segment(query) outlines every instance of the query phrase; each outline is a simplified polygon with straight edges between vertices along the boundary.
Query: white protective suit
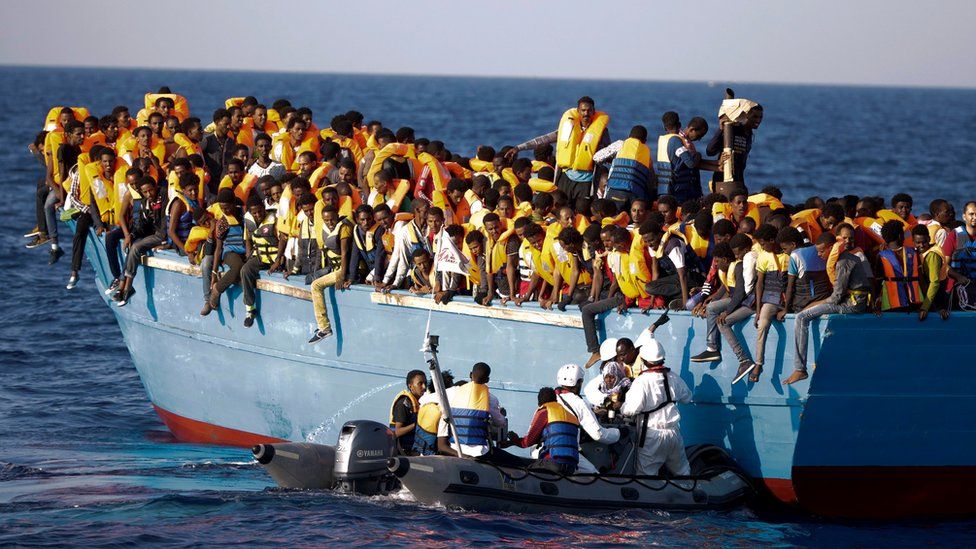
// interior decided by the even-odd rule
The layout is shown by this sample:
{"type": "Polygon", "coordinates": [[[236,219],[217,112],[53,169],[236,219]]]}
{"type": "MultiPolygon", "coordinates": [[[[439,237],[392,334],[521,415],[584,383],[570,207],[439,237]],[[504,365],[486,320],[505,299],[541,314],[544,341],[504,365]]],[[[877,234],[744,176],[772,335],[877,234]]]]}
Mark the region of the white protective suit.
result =
{"type": "MultiPolygon", "coordinates": [[[[680,414],[675,404],[667,404],[648,416],[646,426],[646,438],[643,446],[638,449],[638,475],[657,475],[662,465],[666,464],[671,472],[676,475],[689,475],[690,470],[680,430],[680,414]]],[[[691,401],[692,394],[685,382],[676,374],[670,370],[666,372],[645,370],[633,381],[620,412],[626,416],[637,416],[654,409],[669,400],[665,390],[665,375],[670,388],[670,397],[675,402],[686,403],[691,401]]]]}

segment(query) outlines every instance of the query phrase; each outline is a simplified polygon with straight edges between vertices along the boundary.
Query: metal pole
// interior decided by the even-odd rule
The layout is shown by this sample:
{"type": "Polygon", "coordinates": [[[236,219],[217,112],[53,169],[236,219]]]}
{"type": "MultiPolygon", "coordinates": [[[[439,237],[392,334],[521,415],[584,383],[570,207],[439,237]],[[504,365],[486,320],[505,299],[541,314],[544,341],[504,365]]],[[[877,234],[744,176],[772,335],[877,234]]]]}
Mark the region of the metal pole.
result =
{"type": "Polygon", "coordinates": [[[425,342],[425,350],[430,353],[431,358],[428,362],[432,380],[438,399],[442,417],[449,427],[449,432],[453,435],[454,443],[454,449],[457,453],[459,457],[464,457],[461,448],[451,409],[441,375],[441,371],[437,357],[438,335],[428,335],[425,342]]]}

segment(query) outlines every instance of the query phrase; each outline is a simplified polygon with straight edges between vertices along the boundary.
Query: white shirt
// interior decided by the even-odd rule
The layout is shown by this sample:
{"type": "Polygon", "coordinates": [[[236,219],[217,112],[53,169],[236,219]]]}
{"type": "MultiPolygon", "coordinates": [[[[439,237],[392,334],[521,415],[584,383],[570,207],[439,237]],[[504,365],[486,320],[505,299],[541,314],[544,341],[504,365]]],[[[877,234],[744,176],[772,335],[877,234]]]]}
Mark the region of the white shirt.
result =
{"type": "Polygon", "coordinates": [[[594,441],[606,444],[611,444],[616,442],[620,439],[620,434],[618,428],[604,428],[600,423],[590,405],[579,396],[573,393],[568,392],[564,393],[557,393],[557,401],[565,408],[578,418],[581,430],[585,431],[594,441]]]}
{"type": "Polygon", "coordinates": [[[408,274],[413,262],[409,251],[412,245],[411,238],[411,233],[416,232],[419,239],[426,248],[428,246],[425,233],[412,221],[400,221],[393,228],[394,246],[386,272],[383,279],[383,283],[392,283],[394,287],[399,287],[408,274]]]}
{"type": "MultiPolygon", "coordinates": [[[[626,416],[635,416],[653,409],[667,400],[664,390],[663,373],[659,372],[643,371],[633,382],[627,393],[625,401],[621,409],[621,413],[626,416]]],[[[655,429],[679,429],[680,414],[676,406],[668,405],[651,414],[648,418],[647,427],[655,429]]],[[[692,393],[684,381],[673,371],[668,371],[667,375],[674,401],[684,403],[691,402],[692,393]]]]}
{"type": "Polygon", "coordinates": [[[743,267],[743,277],[745,285],[745,290],[747,294],[753,291],[756,281],[756,266],[758,255],[756,251],[750,250],[744,257],[742,261],[743,267]]]}
{"type": "MultiPolygon", "coordinates": [[[[507,420],[501,413],[499,402],[496,396],[489,392],[488,398],[489,402],[489,414],[495,426],[501,426],[506,432],[508,427],[507,420]]],[[[486,445],[472,445],[460,444],[462,453],[467,456],[478,457],[489,453],[489,447],[486,445]]],[[[450,437],[448,426],[442,415],[438,424],[437,437],[450,437]]],[[[448,400],[450,406],[455,407],[454,401],[458,399],[457,394],[461,387],[456,386],[447,389],[446,393],[448,400]]]]}
{"type": "Polygon", "coordinates": [[[276,180],[280,181],[283,176],[285,175],[286,171],[285,167],[279,162],[272,160],[267,168],[263,168],[257,163],[252,164],[250,168],[248,168],[247,173],[253,175],[257,178],[260,178],[266,175],[270,175],[274,176],[276,180]]]}

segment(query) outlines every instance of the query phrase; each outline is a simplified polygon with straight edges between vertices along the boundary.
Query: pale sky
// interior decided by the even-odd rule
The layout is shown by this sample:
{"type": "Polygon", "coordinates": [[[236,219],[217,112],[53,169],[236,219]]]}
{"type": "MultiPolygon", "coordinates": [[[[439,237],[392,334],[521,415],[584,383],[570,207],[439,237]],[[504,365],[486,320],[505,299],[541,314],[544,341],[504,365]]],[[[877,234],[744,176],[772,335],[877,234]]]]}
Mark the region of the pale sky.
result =
{"type": "Polygon", "coordinates": [[[795,0],[665,2],[560,0],[429,1],[385,2],[366,0],[327,1],[167,0],[160,2],[109,0],[62,1],[46,0],[0,0],[3,30],[0,34],[0,65],[34,65],[456,75],[741,82],[818,83],[976,87],[976,0],[917,1],[795,0]]]}

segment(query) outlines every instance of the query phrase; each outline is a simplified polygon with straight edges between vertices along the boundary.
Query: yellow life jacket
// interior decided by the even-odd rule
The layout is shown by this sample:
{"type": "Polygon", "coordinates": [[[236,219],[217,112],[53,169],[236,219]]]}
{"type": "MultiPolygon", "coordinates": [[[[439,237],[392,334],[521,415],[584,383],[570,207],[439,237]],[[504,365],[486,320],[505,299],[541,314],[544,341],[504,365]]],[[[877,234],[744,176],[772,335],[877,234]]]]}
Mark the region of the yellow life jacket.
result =
{"type": "Polygon", "coordinates": [[[431,155],[425,152],[418,155],[418,160],[430,169],[433,186],[433,189],[430,190],[432,194],[436,191],[445,192],[448,181],[452,178],[452,174],[444,165],[431,155]]]}
{"type": "Polygon", "coordinates": [[[183,96],[178,94],[159,94],[147,93],[144,97],[144,109],[140,110],[136,118],[140,125],[145,125],[148,119],[149,114],[153,113],[155,106],[155,101],[159,98],[166,97],[172,99],[174,103],[174,107],[169,113],[175,116],[182,122],[190,116],[190,112],[187,99],[183,96]]]}
{"type": "Polygon", "coordinates": [[[552,168],[548,163],[541,161],[535,160],[531,160],[531,172],[534,177],[540,170],[547,167],[552,168]]]}
{"type": "Polygon", "coordinates": [[[507,263],[508,256],[506,251],[508,241],[514,233],[514,229],[505,231],[499,235],[499,240],[492,242],[486,231],[482,231],[485,236],[485,260],[487,273],[491,275],[499,272],[504,268],[507,263]]]}
{"type": "Polygon", "coordinates": [[[455,162],[446,161],[443,164],[452,175],[457,178],[466,180],[471,179],[474,175],[472,171],[466,168],[455,162]]]}
{"type": "Polygon", "coordinates": [[[643,257],[636,254],[613,251],[608,254],[607,259],[611,270],[614,274],[620,291],[628,298],[635,299],[649,297],[645,287],[651,276],[643,257]]]}
{"type": "MultiPolygon", "coordinates": [[[[85,138],[81,146],[82,153],[87,153],[97,144],[107,146],[105,134],[99,131],[85,138]]],[[[109,147],[114,150],[114,146],[109,147]]]]}
{"type": "Polygon", "coordinates": [[[353,224],[345,217],[341,217],[335,227],[329,229],[321,218],[321,209],[317,208],[316,212],[315,227],[315,236],[322,254],[322,266],[330,265],[336,271],[340,269],[341,255],[341,240],[345,237],[351,236],[353,232],[353,224]]]}
{"type": "MultiPolygon", "coordinates": [[[[731,203],[725,202],[718,202],[713,204],[712,209],[713,220],[726,219],[735,223],[735,221],[731,203]]],[[[746,217],[750,217],[756,222],[757,226],[761,224],[759,208],[755,203],[749,202],[747,208],[746,217]]],[[[818,214],[819,216],[819,210],[817,210],[818,214]]]]}
{"type": "Polygon", "coordinates": [[[624,141],[620,150],[617,154],[617,158],[632,160],[645,167],[651,170],[651,154],[650,149],[647,145],[636,138],[628,138],[624,141]]]}
{"type": "Polygon", "coordinates": [[[948,278],[949,262],[944,252],[939,245],[934,242],[933,239],[931,247],[922,254],[922,261],[924,262],[930,254],[934,254],[941,258],[941,265],[938,277],[938,282],[943,282],[948,278]]]}
{"type": "Polygon", "coordinates": [[[420,411],[420,405],[417,401],[417,397],[413,396],[413,393],[405,389],[393,398],[393,402],[390,403],[390,427],[394,427],[393,420],[393,410],[400,398],[400,397],[404,396],[410,399],[410,406],[415,414],[420,411]]]}
{"type": "Polygon", "coordinates": [[[492,161],[487,161],[481,160],[476,157],[472,157],[469,161],[469,165],[475,174],[485,174],[494,172],[494,166],[492,161]]]}
{"type": "Polygon", "coordinates": [[[298,156],[307,151],[313,152],[319,158],[318,145],[318,139],[314,135],[310,138],[305,138],[299,146],[297,150],[291,145],[290,136],[286,131],[273,136],[272,150],[270,155],[272,159],[283,164],[288,171],[294,173],[298,172],[297,160],[298,156]]]}
{"type": "MultiPolygon", "coordinates": [[[[106,180],[100,163],[89,163],[80,175],[80,189],[84,201],[89,191],[94,198],[103,222],[112,225],[117,224],[118,220],[117,213],[117,196],[114,178],[110,181],[106,180]]],[[[126,164],[120,159],[116,159],[116,172],[126,170],[122,167],[126,164]]]]}
{"type": "Polygon", "coordinates": [[[579,118],[578,108],[571,108],[564,113],[561,119],[557,135],[556,152],[557,166],[564,169],[570,169],[582,171],[590,171],[593,167],[593,156],[597,150],[601,138],[609,122],[609,115],[600,111],[596,111],[589,127],[583,132],[579,118]]]}
{"type": "Polygon", "coordinates": [[[684,231],[685,241],[691,248],[698,257],[703,258],[707,257],[711,243],[711,239],[702,237],[695,228],[693,223],[689,223],[684,226],[684,231]]]}
{"type": "MultiPolygon", "coordinates": [[[[358,142],[353,138],[336,135],[331,136],[331,140],[337,144],[340,148],[348,150],[353,156],[357,167],[364,157],[364,153],[360,147],[358,142]]],[[[324,129],[322,133],[326,132],[324,129]]]]}
{"type": "MultiPolygon", "coordinates": [[[[50,109],[46,115],[43,130],[48,132],[57,131],[63,131],[63,127],[61,127],[59,123],[60,113],[65,107],[61,106],[57,106],[50,109]]],[[[72,110],[74,119],[79,122],[83,122],[89,115],[88,109],[84,107],[70,107],[72,110]]]]}
{"type": "Polygon", "coordinates": [[[260,259],[264,265],[269,265],[273,263],[277,257],[279,243],[276,228],[277,222],[275,213],[271,212],[267,212],[265,218],[260,224],[256,223],[252,215],[249,213],[244,214],[245,238],[250,237],[252,246],[252,250],[260,259]]]}
{"type": "Polygon", "coordinates": [[[552,239],[550,247],[550,254],[555,267],[559,272],[564,285],[568,286],[573,270],[573,263],[576,262],[579,275],[577,283],[579,285],[591,284],[591,276],[582,266],[578,264],[578,259],[564,249],[558,239],[552,239]]]}
{"type": "Polygon", "coordinates": [[[718,272],[719,277],[723,285],[731,292],[736,286],[734,273],[737,266],[742,261],[736,260],[731,262],[727,270],[718,272]]]}
{"type": "Polygon", "coordinates": [[[522,241],[520,248],[520,257],[527,263],[532,265],[534,271],[542,280],[551,285],[554,283],[553,273],[554,267],[550,253],[545,253],[547,247],[546,243],[542,244],[544,249],[540,250],[531,245],[530,241],[527,238],[522,241]]]}
{"type": "Polygon", "coordinates": [[[209,227],[203,226],[195,226],[192,227],[188,236],[184,243],[184,249],[188,255],[194,256],[194,253],[199,260],[199,254],[196,253],[203,250],[200,245],[208,240],[210,233],[209,227]]]}
{"type": "Polygon", "coordinates": [[[823,229],[819,221],[821,214],[821,209],[812,208],[797,212],[791,216],[791,221],[790,226],[801,230],[811,242],[816,242],[817,238],[822,234],[823,229]]]}
{"type": "Polygon", "coordinates": [[[535,177],[529,179],[528,183],[532,189],[534,193],[547,192],[551,192],[556,190],[557,188],[553,182],[535,177]]]}
{"type": "Polygon", "coordinates": [[[439,421],[441,417],[441,413],[439,405],[435,402],[427,402],[417,408],[417,428],[427,432],[427,433],[436,435],[439,421]]]}
{"type": "Polygon", "coordinates": [[[784,207],[783,203],[775,197],[766,193],[759,193],[748,196],[748,201],[752,204],[754,204],[758,207],[766,207],[773,211],[785,208],[784,207]]]}
{"type": "Polygon", "coordinates": [[[174,143],[178,145],[180,149],[184,150],[186,156],[197,154],[202,156],[202,149],[199,143],[195,143],[182,133],[178,133],[173,136],[174,143]]]}
{"type": "Polygon", "coordinates": [[[233,97],[225,99],[225,109],[229,109],[232,107],[238,106],[239,107],[243,105],[244,97],[233,97]]]}
{"type": "Polygon", "coordinates": [[[313,191],[320,200],[321,198],[321,193],[324,188],[330,184],[327,178],[328,174],[335,168],[330,162],[324,162],[313,171],[308,178],[313,191]]]}
{"type": "Polygon", "coordinates": [[[389,158],[397,156],[410,158],[416,156],[413,145],[398,143],[390,143],[375,153],[374,157],[365,177],[370,190],[374,187],[374,177],[382,168],[383,163],[389,158]]]}

